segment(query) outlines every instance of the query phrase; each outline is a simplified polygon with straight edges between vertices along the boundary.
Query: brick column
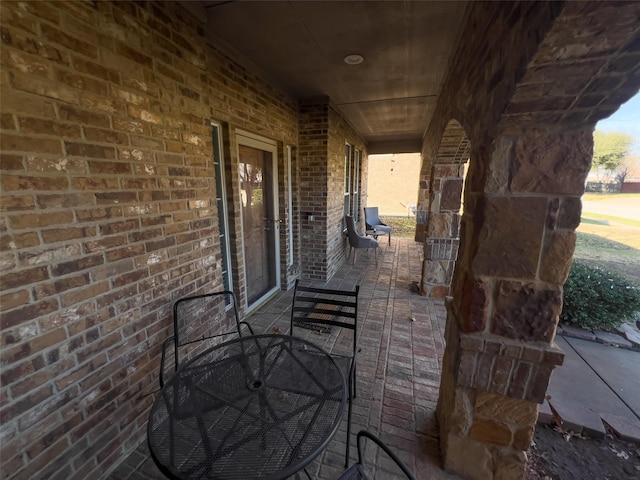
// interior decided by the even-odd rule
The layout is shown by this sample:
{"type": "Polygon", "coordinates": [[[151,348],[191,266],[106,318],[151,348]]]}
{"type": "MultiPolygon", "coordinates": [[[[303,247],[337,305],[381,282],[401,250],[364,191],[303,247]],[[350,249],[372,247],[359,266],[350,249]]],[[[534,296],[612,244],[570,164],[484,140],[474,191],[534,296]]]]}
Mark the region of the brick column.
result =
{"type": "Polygon", "coordinates": [[[301,270],[303,278],[325,279],[327,275],[326,268],[328,227],[326,196],[329,164],[328,157],[329,129],[329,106],[328,99],[318,99],[318,102],[309,101],[301,105],[299,115],[299,162],[300,188],[299,192],[300,226],[300,240],[303,247],[300,254],[301,270]]]}
{"type": "Polygon", "coordinates": [[[437,414],[439,421],[444,468],[472,479],[519,479],[524,477],[527,450],[533,435],[539,403],[543,402],[552,369],[562,363],[563,355],[554,342],[555,332],[562,305],[562,288],[569,271],[575,243],[575,229],[579,223],[581,206],[580,201],[592,156],[592,132],[587,130],[557,134],[527,133],[517,136],[498,137],[489,145],[474,147],[468,176],[457,270],[452,284],[453,298],[448,299],[446,346],[437,414]]]}

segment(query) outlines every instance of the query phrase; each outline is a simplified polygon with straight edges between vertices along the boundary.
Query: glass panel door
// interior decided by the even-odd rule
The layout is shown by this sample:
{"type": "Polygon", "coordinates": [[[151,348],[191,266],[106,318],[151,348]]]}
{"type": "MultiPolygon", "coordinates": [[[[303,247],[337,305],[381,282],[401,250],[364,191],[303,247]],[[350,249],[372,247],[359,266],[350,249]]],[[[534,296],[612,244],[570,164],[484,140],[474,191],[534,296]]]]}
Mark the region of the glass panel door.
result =
{"type": "Polygon", "coordinates": [[[239,170],[244,253],[245,275],[248,311],[254,308],[264,299],[280,287],[278,253],[279,248],[277,208],[276,145],[264,144],[252,138],[238,135],[239,170]]]}

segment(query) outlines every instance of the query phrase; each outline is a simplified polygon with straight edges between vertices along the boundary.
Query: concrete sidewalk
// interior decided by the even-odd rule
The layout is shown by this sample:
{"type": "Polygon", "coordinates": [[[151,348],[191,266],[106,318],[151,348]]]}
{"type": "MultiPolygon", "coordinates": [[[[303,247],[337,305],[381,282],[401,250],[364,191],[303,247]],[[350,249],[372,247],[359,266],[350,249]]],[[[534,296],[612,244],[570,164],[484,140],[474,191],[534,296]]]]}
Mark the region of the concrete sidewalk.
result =
{"type": "Polygon", "coordinates": [[[539,423],[558,423],[563,429],[596,437],[603,437],[607,431],[623,439],[640,443],[640,350],[620,347],[566,336],[558,335],[555,341],[565,354],[564,364],[553,371],[548,390],[548,399],[540,408],[539,423]]]}
{"type": "Polygon", "coordinates": [[[630,220],[638,220],[638,211],[640,211],[640,197],[625,194],[617,196],[607,196],[601,199],[585,200],[582,201],[582,207],[583,217],[588,217],[588,213],[592,213],[629,219],[630,220]]]}

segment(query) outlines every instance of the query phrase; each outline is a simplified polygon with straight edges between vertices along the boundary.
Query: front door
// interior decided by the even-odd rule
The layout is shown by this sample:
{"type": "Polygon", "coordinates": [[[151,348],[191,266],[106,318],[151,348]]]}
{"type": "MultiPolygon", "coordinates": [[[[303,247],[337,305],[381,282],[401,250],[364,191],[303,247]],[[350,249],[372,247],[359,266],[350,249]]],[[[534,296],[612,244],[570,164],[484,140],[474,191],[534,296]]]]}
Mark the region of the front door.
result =
{"type": "Polygon", "coordinates": [[[238,134],[238,148],[241,206],[243,233],[245,276],[247,297],[247,310],[250,311],[280,288],[278,253],[277,183],[277,149],[275,144],[249,134],[238,134]]]}

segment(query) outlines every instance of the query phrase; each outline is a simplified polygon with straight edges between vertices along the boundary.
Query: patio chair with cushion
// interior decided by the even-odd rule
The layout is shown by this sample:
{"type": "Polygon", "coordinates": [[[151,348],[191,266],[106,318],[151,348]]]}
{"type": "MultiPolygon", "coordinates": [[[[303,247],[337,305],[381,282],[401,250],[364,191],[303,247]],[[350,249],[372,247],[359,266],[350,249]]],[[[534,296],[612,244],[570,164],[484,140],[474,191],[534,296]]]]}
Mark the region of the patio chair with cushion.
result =
{"type": "Polygon", "coordinates": [[[229,291],[222,291],[213,293],[181,298],[175,302],[173,309],[174,334],[163,341],[159,380],[161,388],[164,384],[165,371],[171,367],[166,365],[173,359],[173,371],[177,370],[180,363],[189,360],[206,349],[226,340],[231,336],[237,336],[242,335],[243,326],[253,335],[252,327],[245,321],[240,321],[234,292],[229,291]],[[171,345],[173,345],[173,355],[168,350],[171,345]]]}
{"type": "MultiPolygon", "coordinates": [[[[333,328],[345,329],[338,333],[340,341],[335,343],[346,348],[342,351],[334,349],[330,353],[334,359],[339,365],[347,380],[348,390],[348,409],[345,469],[348,465],[351,433],[352,407],[353,400],[356,396],[356,370],[357,336],[358,302],[359,287],[357,284],[354,290],[341,290],[311,287],[302,285],[296,279],[294,291],[289,334],[294,335],[294,329],[303,328],[313,330],[322,334],[329,334],[333,328]]],[[[314,341],[311,336],[309,340],[314,341]]]]}
{"type": "Polygon", "coordinates": [[[350,216],[345,216],[345,220],[347,228],[348,238],[350,247],[349,256],[353,250],[353,264],[355,265],[357,249],[366,249],[373,248],[376,256],[376,265],[377,263],[377,251],[379,247],[378,241],[373,238],[362,235],[357,232],[353,218],[350,216]]]}
{"type": "MultiPolygon", "coordinates": [[[[380,449],[384,451],[409,480],[415,480],[415,476],[410,472],[406,466],[386,444],[376,436],[365,430],[360,430],[357,435],[357,440],[358,462],[346,470],[337,480],[368,480],[374,476],[367,476],[364,464],[364,452],[365,442],[367,439],[374,442],[380,449]]],[[[399,478],[394,474],[393,477],[389,476],[388,478],[399,478]]]]}
{"type": "Polygon", "coordinates": [[[369,230],[373,230],[379,232],[383,232],[388,234],[388,243],[390,246],[390,241],[392,228],[386,224],[382,222],[380,218],[379,219],[378,207],[365,207],[364,209],[366,229],[369,230]]]}

